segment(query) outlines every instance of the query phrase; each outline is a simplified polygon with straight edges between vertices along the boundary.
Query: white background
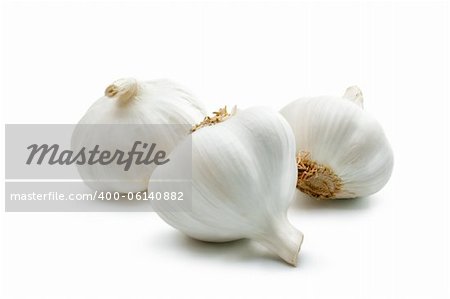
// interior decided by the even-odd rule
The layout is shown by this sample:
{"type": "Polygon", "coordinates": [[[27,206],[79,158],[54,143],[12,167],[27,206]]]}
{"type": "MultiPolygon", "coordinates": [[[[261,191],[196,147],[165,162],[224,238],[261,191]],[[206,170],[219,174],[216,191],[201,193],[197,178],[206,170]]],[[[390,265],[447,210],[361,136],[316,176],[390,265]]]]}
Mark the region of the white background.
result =
{"type": "Polygon", "coordinates": [[[254,105],[268,105],[278,109],[300,96],[328,94],[340,96],[348,85],[358,84],[364,92],[366,109],[378,118],[392,143],[395,154],[395,169],[391,179],[384,189],[371,197],[348,201],[317,202],[299,198],[289,212],[290,219],[305,235],[298,267],[292,268],[250,241],[213,245],[190,240],[167,225],[153,213],[1,213],[2,284],[0,298],[149,298],[177,297],[208,298],[214,297],[301,298],[449,298],[449,114],[449,5],[436,2],[412,3],[404,2],[289,3],[225,2],[203,3],[59,2],[3,2],[1,6],[1,108],[3,123],[76,123],[89,106],[113,80],[127,75],[146,80],[164,77],[174,79],[189,87],[213,110],[225,104],[237,104],[242,108],[254,105]]]}

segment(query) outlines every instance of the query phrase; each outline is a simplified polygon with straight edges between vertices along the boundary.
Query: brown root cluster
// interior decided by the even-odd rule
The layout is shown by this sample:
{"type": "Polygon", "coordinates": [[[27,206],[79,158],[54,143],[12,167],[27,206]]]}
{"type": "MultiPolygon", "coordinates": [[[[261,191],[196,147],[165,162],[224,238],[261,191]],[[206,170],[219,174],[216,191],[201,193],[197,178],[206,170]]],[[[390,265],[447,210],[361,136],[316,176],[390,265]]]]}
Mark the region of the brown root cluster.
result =
{"type": "Polygon", "coordinates": [[[306,152],[300,152],[297,156],[298,177],[297,184],[297,188],[301,191],[309,195],[318,199],[330,199],[335,198],[337,194],[341,191],[343,186],[341,178],[335,174],[333,170],[329,167],[318,163],[311,159],[310,153],[306,152]]]}
{"type": "Polygon", "coordinates": [[[191,132],[195,132],[201,128],[213,125],[224,121],[234,114],[235,110],[235,107],[231,113],[227,112],[227,107],[225,106],[224,108],[220,108],[217,112],[213,112],[214,116],[206,116],[203,121],[198,124],[194,125],[191,130],[191,132]]]}

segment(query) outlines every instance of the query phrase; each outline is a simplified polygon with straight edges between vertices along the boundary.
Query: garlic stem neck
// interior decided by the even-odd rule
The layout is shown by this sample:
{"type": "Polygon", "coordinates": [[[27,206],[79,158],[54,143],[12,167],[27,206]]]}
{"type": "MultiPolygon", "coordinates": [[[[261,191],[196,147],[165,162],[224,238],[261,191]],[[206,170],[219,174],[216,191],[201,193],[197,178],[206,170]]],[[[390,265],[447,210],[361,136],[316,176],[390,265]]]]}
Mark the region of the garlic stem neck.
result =
{"type": "Polygon", "coordinates": [[[358,86],[351,86],[347,88],[344,95],[343,94],[343,98],[347,99],[359,106],[361,108],[363,108],[363,94],[361,90],[358,86]]]}
{"type": "Polygon", "coordinates": [[[129,102],[133,98],[137,95],[138,91],[138,83],[136,79],[132,78],[124,78],[116,81],[107,87],[105,91],[105,96],[118,99],[120,103],[125,104],[129,102]]]}
{"type": "Polygon", "coordinates": [[[221,122],[225,121],[236,113],[236,105],[229,114],[227,110],[227,106],[223,107],[225,108],[220,108],[217,112],[213,112],[214,116],[206,116],[203,121],[198,124],[194,125],[191,130],[191,132],[195,132],[201,128],[214,125],[221,122]]]}
{"type": "Polygon", "coordinates": [[[297,260],[298,256],[303,240],[303,233],[298,230],[288,221],[285,216],[281,221],[276,221],[272,223],[269,231],[262,236],[253,239],[282,258],[286,262],[291,265],[297,266],[297,260]]]}
{"type": "Polygon", "coordinates": [[[318,199],[326,199],[335,198],[338,193],[342,190],[342,180],[330,167],[320,164],[313,160],[311,160],[310,154],[306,152],[300,152],[297,157],[298,176],[297,187],[300,191],[318,199]]]}

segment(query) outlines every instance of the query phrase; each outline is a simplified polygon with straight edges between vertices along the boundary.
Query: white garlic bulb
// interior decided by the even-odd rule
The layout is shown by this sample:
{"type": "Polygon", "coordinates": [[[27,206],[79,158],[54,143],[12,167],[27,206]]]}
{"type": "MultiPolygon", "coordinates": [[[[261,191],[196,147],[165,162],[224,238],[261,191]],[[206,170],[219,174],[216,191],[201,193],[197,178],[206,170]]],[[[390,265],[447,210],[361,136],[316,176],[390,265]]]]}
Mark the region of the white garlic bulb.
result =
{"type": "MultiPolygon", "coordinates": [[[[213,117],[208,117],[199,125],[194,127],[192,137],[192,205],[190,211],[173,211],[169,206],[177,204],[169,201],[153,201],[152,204],[162,219],[172,226],[193,238],[211,242],[223,242],[246,238],[255,240],[277,254],[289,264],[296,265],[298,253],[303,239],[303,234],[290,224],[287,218],[287,209],[295,193],[297,171],[295,165],[295,143],[291,128],[280,114],[265,108],[257,107],[229,114],[223,108],[213,117]]],[[[149,189],[158,192],[172,191],[178,187],[159,183],[159,181],[174,180],[185,163],[184,152],[190,145],[190,140],[186,140],[187,146],[182,143],[170,154],[171,162],[156,169],[153,174],[149,183],[149,189]]]]}
{"type": "Polygon", "coordinates": [[[343,98],[325,96],[299,99],[287,105],[280,111],[292,127],[295,135],[296,141],[298,172],[297,189],[318,199],[330,198],[352,198],[370,195],[380,190],[388,181],[391,175],[393,167],[393,152],[380,124],[371,116],[362,109],[363,105],[362,93],[358,87],[353,86],[348,88],[343,98]]]}
{"type": "MultiPolygon", "coordinates": [[[[200,103],[196,101],[192,95],[181,86],[169,80],[161,80],[141,82],[131,78],[117,80],[106,88],[105,95],[96,101],[89,109],[79,122],[72,135],[72,149],[76,152],[83,148],[92,149],[98,144],[102,150],[129,152],[135,142],[141,142],[141,148],[144,153],[143,144],[154,144],[158,147],[170,152],[180,140],[190,133],[191,126],[205,117],[205,111],[200,103]],[[163,126],[172,124],[183,124],[180,126],[163,126]]],[[[86,183],[95,190],[125,192],[135,192],[145,190],[152,172],[157,164],[141,165],[132,165],[130,169],[124,171],[124,166],[112,162],[107,165],[77,165],[79,173],[86,183]]]]}

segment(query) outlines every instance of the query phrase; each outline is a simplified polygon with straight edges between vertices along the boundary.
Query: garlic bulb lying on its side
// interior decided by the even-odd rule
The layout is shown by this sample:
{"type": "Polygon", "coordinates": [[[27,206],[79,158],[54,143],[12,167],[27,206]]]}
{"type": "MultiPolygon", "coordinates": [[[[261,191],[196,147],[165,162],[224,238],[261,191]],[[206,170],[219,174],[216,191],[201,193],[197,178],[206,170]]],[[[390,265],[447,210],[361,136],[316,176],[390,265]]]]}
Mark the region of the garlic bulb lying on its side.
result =
{"type": "Polygon", "coordinates": [[[363,99],[361,91],[356,86],[348,88],[343,98],[326,96],[300,99],[289,104],[281,110],[281,114],[285,117],[293,129],[296,140],[298,175],[297,189],[318,199],[331,198],[352,198],[370,195],[380,190],[388,181],[391,175],[393,167],[393,152],[380,124],[363,109],[363,99]]]}
{"type": "MultiPolygon", "coordinates": [[[[303,234],[290,224],[287,218],[287,210],[295,192],[297,172],[295,165],[295,143],[291,128],[280,114],[265,108],[256,107],[228,114],[225,108],[215,113],[215,117],[207,117],[201,124],[194,127],[192,135],[192,210],[171,212],[169,205],[176,204],[169,201],[153,201],[152,204],[162,219],[175,228],[196,239],[213,242],[223,242],[247,238],[255,240],[277,254],[289,264],[296,265],[298,253],[303,239],[303,234]]],[[[166,184],[162,185],[158,181],[167,181],[175,178],[183,165],[186,148],[182,142],[170,155],[171,162],[154,170],[148,187],[155,192],[174,191],[175,187],[166,184]]]]}
{"type": "MultiPolygon", "coordinates": [[[[89,109],[79,122],[72,136],[72,149],[78,152],[81,148],[91,149],[98,145],[100,150],[107,150],[113,153],[118,150],[129,153],[134,143],[139,141],[144,158],[152,143],[159,148],[169,152],[175,147],[177,143],[190,133],[191,126],[204,118],[205,114],[203,107],[189,92],[174,82],[167,80],[161,80],[142,82],[132,78],[118,80],[106,88],[105,95],[96,101],[89,109]],[[172,124],[184,124],[184,126],[163,126],[172,124]]],[[[78,170],[83,180],[93,189],[104,191],[133,192],[141,191],[146,189],[151,174],[156,165],[152,164],[139,165],[133,164],[128,170],[124,170],[124,166],[113,162],[106,165],[79,165],[78,170]]]]}

